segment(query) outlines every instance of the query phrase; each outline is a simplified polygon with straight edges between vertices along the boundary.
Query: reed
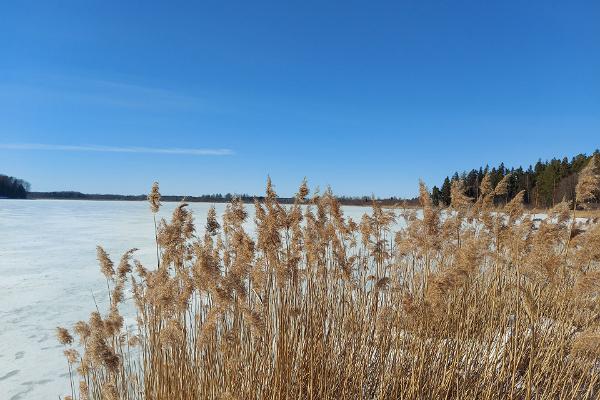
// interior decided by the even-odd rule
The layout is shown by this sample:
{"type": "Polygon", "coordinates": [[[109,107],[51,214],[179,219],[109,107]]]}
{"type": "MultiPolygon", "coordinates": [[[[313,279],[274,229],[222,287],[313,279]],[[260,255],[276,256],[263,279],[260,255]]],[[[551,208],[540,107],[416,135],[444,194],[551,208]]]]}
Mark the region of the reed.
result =
{"type": "MultiPolygon", "coordinates": [[[[375,202],[359,222],[346,217],[330,190],[309,197],[308,185],[303,182],[292,206],[281,206],[269,179],[264,201],[255,203],[254,235],[243,228],[248,216],[245,206],[236,198],[227,206],[220,224],[212,208],[203,229],[198,231],[186,203],[179,204],[170,219],[156,223],[157,263],[151,267],[132,260],[134,249],[127,252],[116,266],[99,246],[97,255],[110,292],[110,306],[104,315],[95,310],[88,321],[78,321],[73,329],[78,345],[69,331],[60,327],[57,336],[66,349],[74,399],[388,399],[456,398],[593,399],[600,397],[600,225],[575,220],[576,206],[561,202],[543,221],[537,221],[521,207],[522,195],[498,208],[493,197],[506,195],[503,183],[494,189],[486,177],[477,200],[465,197],[460,181],[452,186],[453,205],[444,211],[433,206],[426,186],[421,183],[420,198],[423,211],[382,208],[375,202]],[[126,290],[131,290],[137,313],[136,329],[127,332],[120,311],[126,290]],[[404,227],[396,231],[392,228],[397,221],[404,227]]],[[[577,194],[582,204],[598,192],[597,164],[586,169],[577,194]]],[[[153,215],[160,210],[160,195],[156,183],[150,197],[153,215]]]]}

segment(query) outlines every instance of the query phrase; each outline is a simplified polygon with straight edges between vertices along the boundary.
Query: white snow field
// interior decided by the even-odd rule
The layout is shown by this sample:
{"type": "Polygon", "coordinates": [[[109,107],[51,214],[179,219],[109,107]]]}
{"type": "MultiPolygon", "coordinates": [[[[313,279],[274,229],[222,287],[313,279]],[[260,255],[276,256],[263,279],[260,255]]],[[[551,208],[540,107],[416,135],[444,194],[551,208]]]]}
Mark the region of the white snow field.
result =
{"type": "MultiPolygon", "coordinates": [[[[106,282],[99,270],[96,259],[96,245],[103,245],[116,263],[124,251],[134,247],[139,248],[134,256],[150,267],[155,260],[154,229],[152,215],[146,202],[55,200],[0,200],[0,400],[56,399],[70,393],[67,365],[60,346],[55,337],[55,326],[71,327],[76,321],[87,318],[94,309],[94,297],[103,313],[107,308],[106,282]]],[[[197,227],[202,230],[210,203],[191,203],[197,227]]],[[[363,213],[371,211],[364,207],[344,207],[345,214],[358,222],[363,213]]],[[[178,203],[165,203],[158,215],[167,218],[178,203]]],[[[253,207],[249,206],[248,230],[253,230],[253,207]]],[[[222,215],[225,204],[216,204],[217,215],[222,215]]]]}

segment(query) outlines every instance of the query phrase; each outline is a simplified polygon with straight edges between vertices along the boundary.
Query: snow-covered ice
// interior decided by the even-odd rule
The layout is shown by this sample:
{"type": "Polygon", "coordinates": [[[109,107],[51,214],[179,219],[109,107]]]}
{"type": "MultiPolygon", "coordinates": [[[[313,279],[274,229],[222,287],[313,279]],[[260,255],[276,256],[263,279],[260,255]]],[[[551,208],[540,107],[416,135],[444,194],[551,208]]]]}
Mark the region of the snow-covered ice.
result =
{"type": "MultiPolygon", "coordinates": [[[[134,256],[149,266],[155,261],[154,230],[152,215],[146,202],[51,200],[0,200],[0,400],[56,399],[70,393],[66,360],[62,353],[62,347],[55,338],[55,326],[71,327],[74,322],[87,318],[94,307],[94,297],[102,311],[106,309],[106,283],[99,271],[96,259],[96,245],[103,245],[116,263],[126,249],[134,247],[139,249],[134,256]]],[[[197,225],[202,228],[210,205],[206,203],[190,203],[197,225]]],[[[369,208],[357,207],[344,207],[344,213],[358,221],[369,208]]],[[[164,203],[158,216],[168,218],[177,203],[164,203]]],[[[248,229],[252,229],[253,207],[248,207],[249,217],[248,229]]],[[[216,204],[217,214],[222,215],[225,204],[216,204]]]]}

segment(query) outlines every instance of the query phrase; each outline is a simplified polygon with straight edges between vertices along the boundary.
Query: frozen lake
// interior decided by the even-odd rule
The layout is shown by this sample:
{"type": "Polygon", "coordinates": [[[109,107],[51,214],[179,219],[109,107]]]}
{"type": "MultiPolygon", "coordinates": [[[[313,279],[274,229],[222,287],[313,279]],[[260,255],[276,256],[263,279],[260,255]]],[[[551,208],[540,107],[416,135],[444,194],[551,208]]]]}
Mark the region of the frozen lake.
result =
{"type": "MultiPolygon", "coordinates": [[[[96,245],[102,245],[116,263],[123,252],[132,247],[140,249],[135,256],[149,266],[155,261],[154,230],[152,215],[146,202],[86,201],[64,200],[0,200],[0,400],[55,399],[70,392],[66,362],[55,336],[55,327],[59,325],[69,327],[78,320],[87,319],[94,306],[94,296],[102,311],[106,309],[106,284],[99,270],[96,259],[96,245]]],[[[191,203],[197,226],[203,227],[210,203],[191,203]]],[[[358,222],[363,213],[370,212],[369,208],[346,206],[343,211],[358,222]]],[[[168,218],[177,203],[165,203],[158,216],[168,218]]],[[[222,215],[226,204],[216,204],[217,214],[222,215]]],[[[253,218],[253,207],[249,207],[250,222],[253,218]]]]}

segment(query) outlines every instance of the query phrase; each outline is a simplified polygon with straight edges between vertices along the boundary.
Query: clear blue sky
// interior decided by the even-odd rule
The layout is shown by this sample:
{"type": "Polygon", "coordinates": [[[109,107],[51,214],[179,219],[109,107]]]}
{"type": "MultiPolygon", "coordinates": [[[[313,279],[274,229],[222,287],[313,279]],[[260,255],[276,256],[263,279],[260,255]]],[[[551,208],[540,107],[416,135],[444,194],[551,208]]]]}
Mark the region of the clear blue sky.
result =
{"type": "Polygon", "coordinates": [[[305,175],[313,185],[331,185],[337,194],[415,195],[419,177],[433,186],[451,172],[503,161],[508,165],[529,164],[537,160],[592,151],[600,146],[600,1],[585,1],[297,1],[257,1],[142,2],[106,1],[6,1],[0,5],[0,172],[30,180],[34,190],[78,190],[86,192],[144,193],[156,178],[165,193],[180,194],[260,192],[269,173],[281,195],[290,195],[305,175]]]}

